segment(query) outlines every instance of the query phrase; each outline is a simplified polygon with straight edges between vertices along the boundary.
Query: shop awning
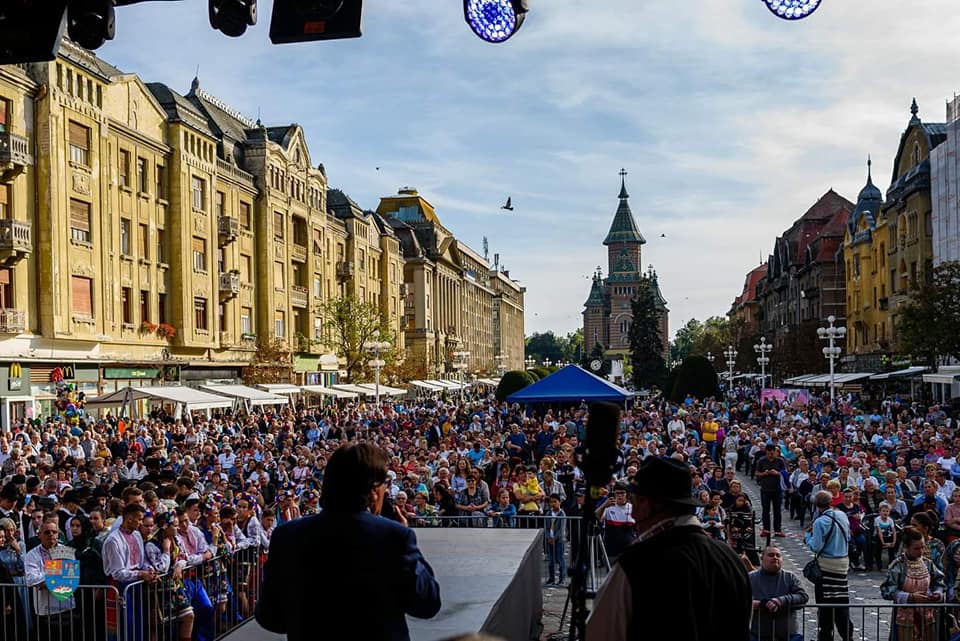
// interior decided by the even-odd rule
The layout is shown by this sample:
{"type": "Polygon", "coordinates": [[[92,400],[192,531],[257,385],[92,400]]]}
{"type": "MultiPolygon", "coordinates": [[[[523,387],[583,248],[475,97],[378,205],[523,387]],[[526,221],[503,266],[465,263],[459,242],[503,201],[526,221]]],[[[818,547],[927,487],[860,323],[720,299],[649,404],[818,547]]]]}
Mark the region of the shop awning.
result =
{"type": "Polygon", "coordinates": [[[455,381],[448,380],[442,379],[428,379],[426,382],[433,384],[445,389],[460,389],[460,383],[455,381]]]}
{"type": "Polygon", "coordinates": [[[807,374],[805,375],[797,376],[789,378],[784,380],[783,383],[789,385],[801,385],[807,383],[811,379],[819,378],[820,374],[807,374]]]}
{"type": "Polygon", "coordinates": [[[245,401],[255,406],[274,405],[285,405],[289,403],[289,399],[287,397],[243,385],[203,385],[202,388],[213,393],[228,397],[245,401]]]}
{"type": "Polygon", "coordinates": [[[495,386],[499,384],[492,379],[484,378],[480,378],[478,379],[477,379],[476,383],[484,385],[493,386],[495,386]]]}
{"type": "MultiPolygon", "coordinates": [[[[872,377],[873,373],[835,373],[833,378],[835,386],[840,386],[867,379],[872,377]]],[[[808,385],[812,385],[824,387],[828,387],[830,383],[830,374],[822,374],[807,379],[801,384],[808,385]]]]}
{"type": "Polygon", "coordinates": [[[349,392],[363,396],[373,396],[373,391],[354,384],[337,384],[330,386],[334,389],[349,392]]]}
{"type": "Polygon", "coordinates": [[[260,384],[255,387],[274,394],[284,395],[297,394],[301,393],[300,387],[289,384],[260,384]]]}
{"type": "Polygon", "coordinates": [[[897,378],[905,378],[914,377],[927,371],[930,368],[923,366],[912,366],[901,370],[873,375],[870,378],[871,381],[882,381],[897,378]]]}
{"type": "Polygon", "coordinates": [[[421,380],[409,380],[409,385],[416,387],[423,390],[430,391],[440,391],[446,388],[436,384],[421,380]]]}
{"type": "Polygon", "coordinates": [[[355,398],[359,395],[357,393],[334,389],[319,385],[305,385],[300,387],[300,389],[306,392],[337,398],[355,398]]]}
{"type": "Polygon", "coordinates": [[[922,381],[926,383],[945,384],[952,384],[960,379],[960,373],[939,373],[922,374],[922,381]]]}
{"type": "MultiPolygon", "coordinates": [[[[380,384],[379,387],[379,394],[382,396],[399,396],[404,395],[408,392],[406,390],[380,384]]],[[[354,385],[356,387],[366,389],[369,393],[376,394],[377,392],[377,387],[375,383],[362,383],[354,385]]]]}
{"type": "Polygon", "coordinates": [[[143,388],[126,387],[106,395],[91,399],[85,404],[89,407],[118,407],[129,401],[144,399],[184,404],[188,411],[231,407],[232,402],[222,396],[187,387],[171,385],[167,386],[143,388]]]}

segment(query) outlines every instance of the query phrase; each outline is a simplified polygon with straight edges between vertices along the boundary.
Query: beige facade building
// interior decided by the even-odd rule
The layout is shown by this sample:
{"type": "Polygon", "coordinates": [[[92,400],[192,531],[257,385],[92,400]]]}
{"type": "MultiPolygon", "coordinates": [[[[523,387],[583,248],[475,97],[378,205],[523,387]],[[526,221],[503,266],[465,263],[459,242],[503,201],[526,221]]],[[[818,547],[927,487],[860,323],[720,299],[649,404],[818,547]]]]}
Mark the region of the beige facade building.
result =
{"type": "Polygon", "coordinates": [[[122,72],[66,40],[56,61],[0,67],[0,424],[51,409],[60,375],[91,397],[124,387],[237,379],[254,357],[258,341],[281,338],[295,354],[295,368],[304,382],[330,383],[339,368],[337,355],[324,345],[320,304],[331,297],[352,294],[378,305],[394,329],[393,341],[403,347],[403,258],[399,239],[385,219],[360,209],[339,191],[329,191],[323,165],[312,162],[302,128],[296,123],[271,128],[250,120],[203,90],[196,78],[186,95],[122,72]]]}
{"type": "Polygon", "coordinates": [[[453,352],[469,352],[467,372],[474,375],[492,375],[503,369],[522,369],[524,356],[523,288],[498,267],[457,239],[441,222],[433,206],[414,189],[404,188],[395,195],[382,198],[377,213],[389,223],[401,245],[404,259],[403,320],[407,358],[412,361],[413,369],[425,377],[454,373],[453,352]]]}

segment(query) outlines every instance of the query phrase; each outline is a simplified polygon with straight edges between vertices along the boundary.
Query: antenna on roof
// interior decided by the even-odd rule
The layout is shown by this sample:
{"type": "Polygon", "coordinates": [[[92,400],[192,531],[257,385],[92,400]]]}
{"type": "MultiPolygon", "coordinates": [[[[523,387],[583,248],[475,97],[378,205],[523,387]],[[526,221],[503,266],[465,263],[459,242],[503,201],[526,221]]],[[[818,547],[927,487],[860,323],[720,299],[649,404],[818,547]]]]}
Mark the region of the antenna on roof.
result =
{"type": "Polygon", "coordinates": [[[484,260],[489,262],[489,250],[488,239],[485,235],[483,238],[483,246],[484,260]]]}

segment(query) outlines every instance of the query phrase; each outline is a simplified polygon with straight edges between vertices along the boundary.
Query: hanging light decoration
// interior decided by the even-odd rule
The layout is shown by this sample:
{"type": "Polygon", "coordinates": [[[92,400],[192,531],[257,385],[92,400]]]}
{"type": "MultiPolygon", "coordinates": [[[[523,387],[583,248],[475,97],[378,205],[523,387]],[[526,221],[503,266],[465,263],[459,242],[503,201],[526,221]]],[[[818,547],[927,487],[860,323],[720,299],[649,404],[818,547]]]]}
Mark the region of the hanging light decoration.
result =
{"type": "Polygon", "coordinates": [[[787,20],[796,20],[808,17],[820,6],[822,0],[763,0],[764,3],[771,12],[778,17],[787,20]]]}
{"type": "Polygon", "coordinates": [[[509,39],[521,26],[528,10],[527,0],[464,0],[464,17],[473,32],[483,40],[493,43],[500,43],[509,39]]]}

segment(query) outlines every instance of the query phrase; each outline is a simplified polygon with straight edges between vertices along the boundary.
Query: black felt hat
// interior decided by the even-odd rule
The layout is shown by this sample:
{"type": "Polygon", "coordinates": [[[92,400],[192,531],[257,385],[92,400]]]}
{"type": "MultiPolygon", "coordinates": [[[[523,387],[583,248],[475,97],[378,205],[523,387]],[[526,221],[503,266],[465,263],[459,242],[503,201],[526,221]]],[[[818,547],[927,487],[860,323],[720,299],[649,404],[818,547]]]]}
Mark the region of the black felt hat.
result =
{"type": "Polygon", "coordinates": [[[675,460],[649,456],[641,463],[640,467],[629,484],[629,491],[634,494],[685,505],[698,506],[702,505],[698,498],[691,496],[692,480],[691,473],[686,465],[675,460]]]}

